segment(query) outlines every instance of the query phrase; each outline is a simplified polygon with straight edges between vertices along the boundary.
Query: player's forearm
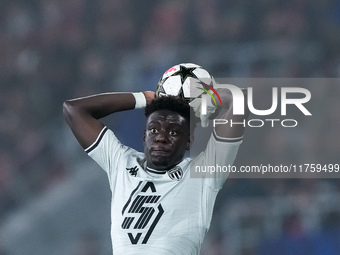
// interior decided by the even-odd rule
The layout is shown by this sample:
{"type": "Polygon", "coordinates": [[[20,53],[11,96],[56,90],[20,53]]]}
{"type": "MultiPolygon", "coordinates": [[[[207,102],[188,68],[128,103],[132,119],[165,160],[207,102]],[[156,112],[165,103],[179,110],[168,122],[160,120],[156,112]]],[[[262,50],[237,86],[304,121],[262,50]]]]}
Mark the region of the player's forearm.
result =
{"type": "Polygon", "coordinates": [[[64,104],[64,115],[85,115],[90,116],[96,119],[99,119],[116,112],[134,109],[136,102],[134,96],[130,93],[107,93],[103,94],[100,94],[66,101],[64,104]]]}
{"type": "Polygon", "coordinates": [[[131,93],[107,93],[105,94],[100,94],[66,101],[63,106],[63,113],[66,120],[72,131],[82,147],[85,149],[95,141],[104,126],[99,119],[116,112],[134,109],[136,104],[135,96],[131,93]]]}
{"type": "Polygon", "coordinates": [[[247,115],[233,115],[232,113],[233,109],[232,105],[228,110],[222,109],[219,115],[216,119],[220,119],[221,120],[221,124],[216,124],[215,129],[216,134],[220,137],[231,138],[238,138],[243,136],[245,127],[242,123],[244,123],[247,119],[247,115]]]}

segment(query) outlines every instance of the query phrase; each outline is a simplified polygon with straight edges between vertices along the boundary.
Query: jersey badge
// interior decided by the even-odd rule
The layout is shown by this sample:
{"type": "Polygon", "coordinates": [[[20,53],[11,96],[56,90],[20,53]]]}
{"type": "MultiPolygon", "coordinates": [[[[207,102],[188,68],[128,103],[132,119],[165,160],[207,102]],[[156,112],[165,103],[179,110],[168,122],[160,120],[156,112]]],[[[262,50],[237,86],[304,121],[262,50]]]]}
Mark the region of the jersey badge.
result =
{"type": "Polygon", "coordinates": [[[171,169],[167,172],[169,176],[172,180],[177,180],[177,181],[181,180],[183,176],[183,172],[181,168],[182,167],[177,166],[171,169]]]}

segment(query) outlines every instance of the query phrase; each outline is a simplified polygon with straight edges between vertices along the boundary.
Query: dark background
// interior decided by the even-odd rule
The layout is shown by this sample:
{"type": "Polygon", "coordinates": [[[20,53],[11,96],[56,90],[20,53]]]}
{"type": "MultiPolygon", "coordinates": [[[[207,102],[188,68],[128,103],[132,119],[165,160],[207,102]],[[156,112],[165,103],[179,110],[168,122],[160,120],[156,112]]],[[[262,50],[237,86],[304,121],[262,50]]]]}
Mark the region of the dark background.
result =
{"type": "MultiPolygon", "coordinates": [[[[286,130],[279,128],[254,130],[248,129],[236,163],[245,165],[258,164],[265,161],[287,163],[321,161],[316,163],[339,163],[339,104],[340,87],[337,82],[328,83],[327,78],[338,78],[340,71],[340,2],[335,0],[255,0],[139,1],[97,0],[1,0],[0,15],[3,21],[0,26],[0,241],[0,255],[42,254],[103,255],[111,254],[110,227],[110,194],[105,174],[87,157],[71,134],[62,117],[62,104],[66,99],[109,91],[133,91],[154,90],[163,72],[173,65],[184,62],[192,62],[201,65],[215,77],[254,78],[325,78],[325,82],[308,85],[312,95],[312,118],[298,129],[286,130]]],[[[339,254],[339,191],[339,179],[310,178],[232,179],[228,180],[217,201],[214,219],[201,253],[208,255],[226,254],[339,254]]],[[[141,110],[106,119],[105,123],[116,132],[123,142],[138,149],[142,148],[143,115],[141,110]]]]}

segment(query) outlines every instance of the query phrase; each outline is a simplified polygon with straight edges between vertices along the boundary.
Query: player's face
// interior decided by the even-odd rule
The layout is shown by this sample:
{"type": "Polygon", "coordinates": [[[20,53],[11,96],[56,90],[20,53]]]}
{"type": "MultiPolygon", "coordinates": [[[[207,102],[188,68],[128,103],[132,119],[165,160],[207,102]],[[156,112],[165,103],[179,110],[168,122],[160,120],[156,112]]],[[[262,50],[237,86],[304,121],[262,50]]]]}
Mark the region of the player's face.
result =
{"type": "Polygon", "coordinates": [[[144,141],[144,150],[146,157],[148,167],[158,170],[169,170],[183,159],[186,150],[190,149],[190,129],[189,124],[183,117],[176,113],[168,110],[160,110],[152,113],[147,120],[144,141]]]}

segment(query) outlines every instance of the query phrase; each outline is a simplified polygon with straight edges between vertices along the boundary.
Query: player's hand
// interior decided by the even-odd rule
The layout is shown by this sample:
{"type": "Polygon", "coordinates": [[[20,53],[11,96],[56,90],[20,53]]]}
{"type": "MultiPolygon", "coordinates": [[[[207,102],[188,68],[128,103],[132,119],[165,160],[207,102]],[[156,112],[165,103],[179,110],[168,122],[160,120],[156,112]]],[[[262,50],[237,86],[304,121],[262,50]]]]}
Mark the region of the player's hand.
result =
{"type": "MultiPolygon", "coordinates": [[[[207,98],[206,114],[204,115],[201,113],[202,109],[202,100],[201,98],[197,98],[193,100],[190,104],[190,106],[194,109],[195,115],[196,117],[200,118],[202,127],[207,127],[209,123],[209,119],[214,117],[213,116],[213,115],[218,107],[219,109],[223,108],[227,110],[227,112],[232,105],[233,103],[233,98],[232,94],[229,89],[226,89],[220,88],[215,90],[217,91],[217,92],[220,97],[222,104],[221,104],[219,99],[215,93],[212,93],[214,97],[215,100],[214,102],[212,98],[208,97],[207,98]],[[215,107],[215,103],[217,104],[215,107]]],[[[242,88],[241,89],[245,97],[246,99],[247,97],[247,90],[242,88]]]]}
{"type": "Polygon", "coordinates": [[[216,90],[221,100],[222,104],[221,106],[221,104],[218,97],[217,98],[217,94],[214,93],[213,95],[216,102],[217,102],[217,106],[220,107],[228,109],[231,105],[233,101],[233,98],[231,93],[229,89],[220,88],[216,89],[216,90]]]}
{"type": "Polygon", "coordinates": [[[146,99],[147,104],[149,104],[156,96],[155,92],[153,91],[144,91],[143,93],[146,99]]]}
{"type": "MultiPolygon", "coordinates": [[[[217,107],[221,107],[227,109],[228,109],[232,106],[233,102],[233,97],[231,92],[229,89],[219,88],[215,90],[217,91],[217,92],[220,97],[222,104],[222,106],[219,102],[219,100],[216,94],[213,95],[217,103],[217,107]]],[[[245,88],[240,88],[242,91],[244,95],[245,100],[247,100],[247,89],[245,88]]]]}
{"type": "Polygon", "coordinates": [[[196,117],[200,118],[202,127],[208,127],[209,123],[209,117],[214,113],[217,108],[211,101],[209,96],[209,99],[207,100],[206,113],[204,116],[202,113],[202,100],[201,98],[197,98],[190,102],[189,105],[193,108],[196,117]]]}

